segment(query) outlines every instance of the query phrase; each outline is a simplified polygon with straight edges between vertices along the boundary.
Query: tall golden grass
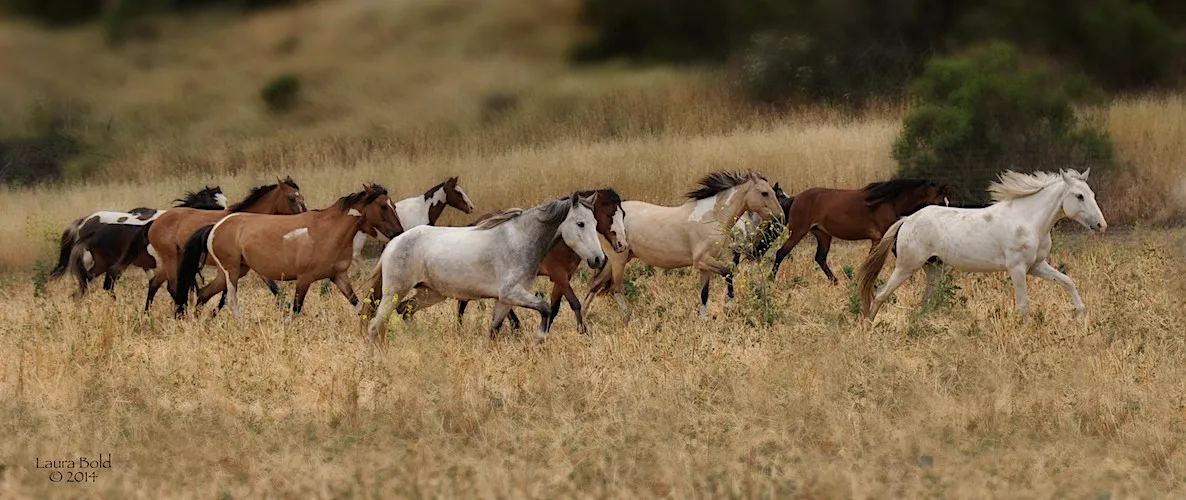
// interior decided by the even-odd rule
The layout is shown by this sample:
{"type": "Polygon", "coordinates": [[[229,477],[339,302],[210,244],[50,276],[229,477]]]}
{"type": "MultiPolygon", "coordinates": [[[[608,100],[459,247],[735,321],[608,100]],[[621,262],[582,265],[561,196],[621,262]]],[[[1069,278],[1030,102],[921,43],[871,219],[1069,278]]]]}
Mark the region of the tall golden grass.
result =
{"type": "MultiPolygon", "coordinates": [[[[321,207],[368,182],[379,182],[401,198],[456,174],[481,211],[534,204],[576,189],[613,186],[627,198],[674,205],[700,174],[714,170],[760,170],[792,192],[815,186],[851,187],[888,177],[895,167],[889,153],[904,108],[891,103],[859,116],[818,109],[771,115],[739,104],[720,74],[701,70],[570,69],[561,56],[574,34],[571,0],[391,2],[358,0],[315,3],[238,19],[165,20],[162,41],[97,52],[93,27],[54,35],[7,24],[0,32],[0,53],[20,54],[0,83],[0,116],[23,116],[30,101],[84,98],[89,119],[101,124],[105,175],[81,184],[0,192],[0,498],[517,497],[1181,497],[1186,491],[1185,300],[1186,230],[1146,227],[1100,237],[1077,228],[1056,232],[1052,261],[1076,280],[1088,309],[1087,325],[1074,324],[1069,300],[1058,285],[1029,280],[1034,323],[1021,325],[1004,275],[955,275],[935,309],[921,314],[921,279],[903,286],[872,328],[861,327],[852,311],[852,276],[868,245],[837,242],[830,257],[842,283],[831,287],[802,248],[768,285],[769,262],[744,264],[738,280],[739,312],[723,314],[720,282],[714,284],[710,321],[696,319],[697,281],[691,273],[631,265],[627,290],[636,312],[626,323],[608,298],[585,305],[593,336],[580,337],[566,309],[547,342],[536,347],[512,332],[492,343],[484,336],[490,310],[476,302],[459,326],[451,300],[392,327],[387,351],[369,351],[351,308],[333,288],[314,287],[301,317],[288,318],[257,281],[244,280],[242,326],[229,315],[174,320],[164,304],[143,316],[143,275],[129,270],[111,298],[100,291],[72,303],[70,282],[43,282],[55,240],[67,222],[95,210],[165,205],[184,191],[219,183],[232,199],[278,176],[293,175],[312,207],[321,207]],[[262,111],[255,93],[273,74],[301,73],[307,91],[294,114],[273,118],[262,111]],[[55,483],[37,461],[91,458],[110,453],[112,465],[84,484],[55,483]]],[[[1173,222],[1186,207],[1186,99],[1172,94],[1117,100],[1104,113],[1125,172],[1090,177],[1109,222],[1173,222]]],[[[581,270],[574,286],[585,291],[589,272],[581,270]]],[[[450,210],[443,224],[469,222],[450,210]]],[[[537,318],[522,314],[529,332],[537,318]]]]}

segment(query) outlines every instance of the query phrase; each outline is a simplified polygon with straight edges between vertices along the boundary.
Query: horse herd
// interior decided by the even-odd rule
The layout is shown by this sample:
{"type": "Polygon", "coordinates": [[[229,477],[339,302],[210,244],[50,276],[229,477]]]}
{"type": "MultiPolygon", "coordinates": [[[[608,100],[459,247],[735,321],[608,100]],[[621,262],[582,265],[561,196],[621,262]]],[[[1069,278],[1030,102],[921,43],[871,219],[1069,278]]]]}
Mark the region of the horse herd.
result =
{"type": "Polygon", "coordinates": [[[469,300],[497,298],[488,330],[493,339],[506,318],[517,328],[516,306],[540,312],[539,340],[545,338],[564,298],[574,311],[580,332],[587,333],[581,306],[570,280],[582,261],[595,271],[584,303],[599,294],[613,294],[623,314],[630,315],[623,289],[626,264],[634,258],[663,269],[693,267],[700,275],[699,316],[706,317],[711,278],[722,275],[726,283],[726,310],[734,305],[733,275],[742,259],[759,260],[786,228],[790,235],[776,254],[770,276],[773,280],[782,261],[809,232],[817,241],[816,262],[833,285],[838,282],[826,261],[832,240],[872,240],[869,255],[857,273],[863,314],[871,322],[886,298],[921,267],[926,271],[928,296],[945,266],[972,272],[1008,271],[1024,321],[1030,316],[1024,276],[1029,274],[1058,283],[1068,291],[1080,321],[1085,310],[1073,280],[1048,264],[1053,224],[1065,216],[1101,233],[1108,227],[1087,181],[1089,171],[1064,170],[1058,173],[1005,171],[989,188],[995,203],[983,208],[948,207],[947,186],[925,179],[900,179],[870,184],[859,189],[810,188],[791,196],[757,172],[716,172],[703,176],[678,207],[622,199],[613,188],[575,192],[528,209],[512,208],[484,214],[467,227],[442,227],[435,224],[447,206],[471,214],[476,208],[454,176],[406,200],[394,201],[380,184],[368,184],[321,210],[308,210],[298,185],[290,177],[253,189],[243,200],[230,206],[218,186],[188,193],[167,210],[138,208],[125,212],[99,211],[72,222],[62,234],[58,265],[50,276],[75,275],[82,298],[91,280],[105,274],[104,289],[111,291],[125,268],[140,267],[150,275],[144,312],[148,312],[160,287],[166,285],[180,317],[195,294],[197,306],[222,293],[218,309],[229,303],[237,320],[243,319],[238,302],[239,280],[254,269],[275,296],[281,293],[276,281],[297,281],[292,311],[300,314],[310,285],[329,279],[368,322],[369,339],[374,342],[394,312],[408,320],[416,312],[450,298],[457,300],[459,322],[469,300]],[[369,237],[388,239],[368,284],[364,301],[355,294],[348,272],[369,237]],[[886,285],[874,296],[874,283],[891,251],[898,261],[886,285]],[[530,292],[537,276],[547,276],[553,284],[549,302],[530,292]],[[217,271],[214,279],[203,283],[202,268],[210,266],[217,271]]]}

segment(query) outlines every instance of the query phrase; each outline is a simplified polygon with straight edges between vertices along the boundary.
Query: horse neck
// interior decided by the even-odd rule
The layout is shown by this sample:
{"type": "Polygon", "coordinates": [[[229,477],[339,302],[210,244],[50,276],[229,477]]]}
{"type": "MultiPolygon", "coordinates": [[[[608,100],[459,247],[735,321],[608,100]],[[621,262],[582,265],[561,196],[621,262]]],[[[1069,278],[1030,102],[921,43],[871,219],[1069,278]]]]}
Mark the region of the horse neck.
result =
{"type": "Polygon", "coordinates": [[[363,222],[363,216],[356,216],[349,213],[351,208],[336,205],[328,209],[317,212],[317,217],[323,226],[317,231],[323,235],[328,234],[331,240],[351,247],[355,234],[360,233],[363,222]]]}
{"type": "Polygon", "coordinates": [[[718,206],[722,205],[723,210],[716,210],[718,217],[718,221],[724,224],[726,228],[734,225],[738,219],[748,211],[745,201],[746,196],[739,192],[740,188],[734,187],[717,195],[724,198],[718,198],[718,206]]]}
{"type": "Polygon", "coordinates": [[[538,265],[543,258],[560,240],[562,236],[558,230],[564,219],[552,224],[538,222],[533,212],[539,209],[532,209],[522,214],[505,225],[515,227],[521,231],[531,243],[527,248],[523,249],[523,253],[538,265]]]}
{"type": "Polygon", "coordinates": [[[280,189],[276,189],[239,211],[241,212],[265,214],[279,214],[277,195],[280,189]]]}
{"type": "Polygon", "coordinates": [[[1038,229],[1040,233],[1049,233],[1055,224],[1062,216],[1062,199],[1066,192],[1068,185],[1064,182],[1059,182],[1044,188],[1035,194],[1021,198],[1014,199],[1009,201],[1009,207],[1020,214],[1024,214],[1020,219],[1029,222],[1038,229]]]}

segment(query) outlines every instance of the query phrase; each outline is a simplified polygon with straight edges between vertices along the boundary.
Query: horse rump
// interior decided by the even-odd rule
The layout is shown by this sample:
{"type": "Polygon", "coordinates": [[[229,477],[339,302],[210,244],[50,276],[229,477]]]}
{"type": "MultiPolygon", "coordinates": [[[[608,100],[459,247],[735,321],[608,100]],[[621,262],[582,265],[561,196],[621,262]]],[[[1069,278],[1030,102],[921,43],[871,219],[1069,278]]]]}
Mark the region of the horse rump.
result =
{"type": "Polygon", "coordinates": [[[69,267],[72,250],[77,240],[80,227],[83,219],[77,219],[70,224],[63,232],[60,241],[59,259],[56,266],[51,271],[49,277],[52,279],[62,277],[69,267]]]}

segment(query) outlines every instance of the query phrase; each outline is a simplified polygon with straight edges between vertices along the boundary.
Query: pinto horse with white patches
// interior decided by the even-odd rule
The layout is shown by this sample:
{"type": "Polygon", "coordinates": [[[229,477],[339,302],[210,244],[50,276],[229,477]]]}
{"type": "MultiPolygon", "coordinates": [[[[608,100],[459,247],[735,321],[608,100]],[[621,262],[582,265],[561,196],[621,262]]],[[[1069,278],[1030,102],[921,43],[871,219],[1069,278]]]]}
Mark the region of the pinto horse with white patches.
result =
{"type": "MultiPolygon", "coordinates": [[[[290,176],[273,184],[253,188],[247,197],[223,211],[202,211],[187,209],[177,209],[169,210],[145,228],[148,243],[147,250],[158,261],[158,270],[149,283],[144,312],[148,312],[161,285],[168,283],[168,290],[172,296],[176,294],[178,278],[176,274],[183,246],[200,227],[216,223],[230,213],[289,214],[298,214],[306,211],[305,201],[299,187],[290,176]]],[[[279,289],[275,283],[265,280],[273,294],[279,294],[279,289]]]]}
{"type": "Polygon", "coordinates": [[[364,318],[372,317],[369,326],[369,339],[373,344],[394,310],[398,310],[406,321],[416,310],[427,308],[447,298],[466,300],[497,298],[489,330],[492,339],[513,306],[533,308],[542,315],[537,339],[544,339],[550,330],[551,309],[547,302],[531,293],[530,288],[538,274],[540,263],[557,242],[562,241],[593,268],[601,268],[607,262],[595,229],[596,221],[592,208],[592,199],[573,193],[568,197],[549,202],[527,210],[512,209],[469,227],[437,227],[425,225],[410,229],[387,244],[370,280],[370,300],[364,302],[361,312],[364,318]],[[418,294],[410,298],[405,296],[415,288],[418,294]]]}
{"type": "MultiPolygon", "coordinates": [[[[718,274],[731,281],[734,268],[728,260],[728,232],[746,212],[755,212],[762,221],[782,217],[782,209],[772,187],[764,176],[753,172],[714,172],[699,180],[700,188],[687,193],[688,201],[676,207],[661,206],[639,201],[624,201],[621,206],[628,215],[624,221],[630,237],[629,249],[623,253],[607,252],[611,263],[593,278],[585,302],[589,302],[594,295],[612,290],[623,313],[629,315],[629,310],[622,290],[626,263],[635,257],[653,266],[665,269],[693,267],[700,271],[701,292],[699,313],[702,318],[708,318],[707,303],[711,278],[718,274]]],[[[733,297],[730,293],[725,307],[732,308],[733,297]]]]}
{"type": "Polygon", "coordinates": [[[238,213],[229,214],[215,224],[199,229],[187,243],[178,273],[179,279],[178,293],[175,297],[180,315],[183,311],[203,257],[209,253],[209,261],[220,269],[217,277],[199,291],[197,301],[199,306],[223,290],[237,320],[242,320],[237,291],[239,279],[251,269],[266,279],[277,281],[297,281],[296,294],[292,305],[294,314],[300,313],[309,288],[315,281],[330,279],[354,307],[359,302],[350,282],[348,271],[352,261],[352,244],[354,235],[360,231],[381,233],[386,237],[394,237],[398,227],[394,205],[381,185],[369,184],[361,191],[341,198],[330,207],[294,215],[273,215],[238,213]]]}
{"type": "MultiPolygon", "coordinates": [[[[553,323],[559,312],[562,298],[566,299],[576,316],[579,331],[583,334],[587,334],[587,328],[584,322],[581,304],[572,288],[571,277],[582,261],[581,257],[562,241],[557,241],[541,262],[539,267],[538,276],[547,276],[553,284],[550,300],[551,314],[548,322],[553,323]]],[[[628,247],[624,220],[625,216],[619,194],[614,189],[602,189],[594,191],[583,191],[576,193],[583,198],[591,196],[597,231],[614,252],[624,252],[628,247]]],[[[514,330],[520,328],[520,320],[512,309],[507,316],[514,330]]],[[[468,302],[461,299],[458,303],[457,319],[460,323],[468,302]]],[[[493,212],[479,217],[474,224],[498,215],[502,212],[493,212]]]]}
{"type": "Polygon", "coordinates": [[[1078,320],[1084,320],[1084,306],[1073,280],[1047,263],[1052,244],[1050,233],[1056,222],[1065,217],[1102,233],[1107,229],[1107,223],[1087,182],[1090,169],[1081,174],[1074,170],[1065,170],[1059,173],[1037,172],[1030,174],[1007,171],[988,187],[995,203],[985,208],[958,208],[939,206],[928,206],[890,226],[884,237],[860,267],[859,284],[862,312],[871,323],[886,299],[922,266],[928,281],[924,296],[929,296],[942,276],[942,265],[966,272],[1008,272],[1014,287],[1016,303],[1025,322],[1029,321],[1029,302],[1026,281],[1027,274],[1059,283],[1069,294],[1078,320]],[[897,264],[887,283],[874,297],[875,282],[891,250],[897,256],[897,264]]]}
{"type": "MultiPolygon", "coordinates": [[[[475,206],[464,190],[458,184],[458,177],[454,176],[448,178],[443,182],[430,188],[422,195],[413,196],[394,203],[398,217],[399,227],[396,234],[400,234],[406,230],[422,225],[435,225],[446,207],[453,207],[467,214],[473,213],[475,206]]],[[[353,260],[358,263],[367,236],[376,237],[378,234],[361,232],[356,235],[353,245],[353,260]]]]}
{"type": "MultiPolygon", "coordinates": [[[[58,265],[51,271],[50,278],[61,277],[68,270],[77,278],[79,288],[73,296],[78,300],[86,294],[90,281],[101,274],[105,274],[103,289],[111,293],[114,299],[114,285],[128,265],[134,265],[152,274],[157,262],[143,250],[148,242],[143,240],[143,227],[157,219],[165,210],[141,207],[126,212],[98,211],[72,222],[62,234],[58,265]],[[123,257],[132,248],[138,249],[129,262],[123,262],[123,257]]],[[[226,198],[219,187],[206,187],[202,190],[186,193],[182,198],[175,200],[175,207],[203,210],[218,210],[226,208],[226,198]]]]}

